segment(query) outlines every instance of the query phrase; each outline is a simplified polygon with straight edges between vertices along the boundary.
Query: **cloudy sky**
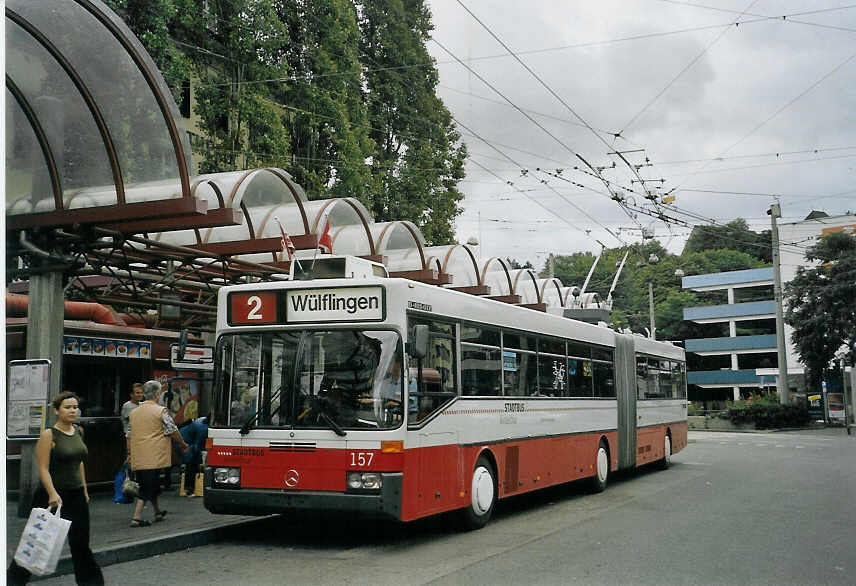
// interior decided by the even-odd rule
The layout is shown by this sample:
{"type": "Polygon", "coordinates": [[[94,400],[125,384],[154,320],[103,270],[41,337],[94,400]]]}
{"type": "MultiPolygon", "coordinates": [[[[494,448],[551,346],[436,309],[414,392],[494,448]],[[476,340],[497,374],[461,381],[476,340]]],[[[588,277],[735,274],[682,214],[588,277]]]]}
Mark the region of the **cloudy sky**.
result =
{"type": "Polygon", "coordinates": [[[540,268],[549,252],[560,254],[638,241],[644,228],[675,252],[679,252],[692,225],[743,217],[757,230],[770,227],[766,210],[778,195],[784,221],[803,219],[813,208],[837,215],[856,208],[856,3],[845,0],[527,0],[430,0],[435,32],[428,48],[437,61],[440,74],[439,93],[455,117],[469,149],[463,214],[457,222],[458,240],[480,239],[482,255],[531,260],[540,268]],[[646,191],[659,202],[664,194],[676,196],[672,206],[656,205],[644,196],[646,191]],[[624,198],[625,208],[610,198],[610,192],[624,198]],[[678,221],[665,222],[650,215],[659,213],[678,221]]]}

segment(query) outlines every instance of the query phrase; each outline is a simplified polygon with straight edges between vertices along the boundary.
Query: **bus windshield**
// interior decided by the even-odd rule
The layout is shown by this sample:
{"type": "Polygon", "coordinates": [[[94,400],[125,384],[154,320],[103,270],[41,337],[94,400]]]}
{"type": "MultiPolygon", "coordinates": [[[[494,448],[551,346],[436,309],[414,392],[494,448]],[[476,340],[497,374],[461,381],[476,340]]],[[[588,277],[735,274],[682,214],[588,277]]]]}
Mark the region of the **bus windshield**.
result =
{"type": "Polygon", "coordinates": [[[402,354],[400,337],[396,332],[381,330],[291,330],[274,332],[225,334],[218,340],[213,407],[213,427],[239,427],[332,429],[342,436],[345,429],[389,429],[397,427],[403,422],[402,354]]]}

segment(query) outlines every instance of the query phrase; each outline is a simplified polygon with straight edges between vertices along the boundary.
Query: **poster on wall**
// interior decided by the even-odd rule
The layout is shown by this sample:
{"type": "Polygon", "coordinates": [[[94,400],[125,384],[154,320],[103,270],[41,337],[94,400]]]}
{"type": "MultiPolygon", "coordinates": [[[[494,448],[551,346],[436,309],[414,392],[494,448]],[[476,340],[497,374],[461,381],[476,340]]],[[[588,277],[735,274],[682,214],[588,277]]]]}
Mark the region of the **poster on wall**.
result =
{"type": "Polygon", "coordinates": [[[156,370],[152,372],[154,378],[162,384],[162,392],[159,402],[168,408],[169,412],[177,424],[194,419],[201,415],[199,411],[200,387],[200,381],[194,373],[185,373],[181,375],[174,371],[156,370]]]}
{"type": "Polygon", "coordinates": [[[9,371],[7,401],[7,437],[24,438],[38,438],[44,425],[50,380],[50,360],[44,359],[31,359],[29,360],[14,360],[9,363],[9,371]]]}
{"type": "Polygon", "coordinates": [[[151,342],[100,338],[80,336],[64,336],[63,354],[114,357],[124,358],[151,359],[151,342]]]}

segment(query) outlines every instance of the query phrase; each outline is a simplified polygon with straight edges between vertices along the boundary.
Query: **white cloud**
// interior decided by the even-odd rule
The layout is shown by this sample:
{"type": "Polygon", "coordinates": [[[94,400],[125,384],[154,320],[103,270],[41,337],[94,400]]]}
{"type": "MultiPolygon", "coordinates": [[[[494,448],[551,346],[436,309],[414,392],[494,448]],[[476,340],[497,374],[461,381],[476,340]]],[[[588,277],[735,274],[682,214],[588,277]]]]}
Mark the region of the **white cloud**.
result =
{"type": "MultiPolygon", "coordinates": [[[[633,118],[721,33],[721,37],[634,121],[621,140],[602,142],[583,127],[542,116],[532,115],[547,130],[594,165],[610,164],[609,145],[623,149],[643,148],[654,165],[639,171],[644,178],[666,178],[666,188],[679,186],[677,204],[688,211],[725,221],[741,215],[762,229],[771,197],[689,192],[681,188],[780,194],[784,219],[799,219],[815,208],[835,213],[856,209],[856,194],[819,198],[851,189],[856,178],[856,58],[849,62],[789,106],[783,107],[856,52],[856,32],[803,24],[795,20],[856,30],[856,9],[830,11],[729,27],[668,34],[658,33],[730,23],[738,14],[655,0],[597,2],[469,0],[464,3],[582,117],[594,127],[615,132],[633,118]],[[645,39],[533,53],[529,51],[657,34],[645,39]],[[815,153],[750,158],[746,155],[821,149],[815,153]],[[727,150],[723,161],[657,165],[676,161],[716,157],[727,150]],[[782,108],[779,113],[751,135],[747,134],[782,108]]],[[[559,253],[599,248],[593,237],[613,247],[616,240],[533,178],[535,167],[566,169],[562,176],[603,191],[602,183],[570,169],[578,163],[572,153],[514,109],[473,97],[470,93],[502,101],[501,97],[458,64],[441,64],[451,58],[434,42],[428,48],[440,63],[440,94],[455,117],[486,139],[537,154],[533,156],[498,146],[520,165],[531,170],[527,177],[480,140],[465,137],[471,152],[476,161],[550,206],[567,221],[535,222],[551,217],[546,211],[477,166],[469,163],[464,214],[457,223],[460,241],[482,233],[483,253],[542,262],[547,250],[559,253]]],[[[568,120],[574,116],[511,57],[468,61],[470,66],[519,107],[568,120]]],[[[436,39],[462,60],[502,54],[504,49],[454,0],[431,1],[436,39]]],[[[635,225],[613,201],[551,178],[549,183],[611,230],[635,225]]],[[[831,8],[819,1],[753,3],[748,13],[775,16],[831,8]]],[[[604,174],[623,185],[634,178],[625,166],[604,174]]],[[[670,232],[663,223],[641,215],[637,221],[665,236],[670,232]]],[[[709,2],[711,7],[742,11],[749,1],[709,2]]],[[[673,227],[670,247],[678,251],[687,228],[673,227]]],[[[634,163],[642,162],[643,154],[626,155],[634,163]]],[[[622,230],[622,238],[632,239],[633,230],[622,230]]]]}

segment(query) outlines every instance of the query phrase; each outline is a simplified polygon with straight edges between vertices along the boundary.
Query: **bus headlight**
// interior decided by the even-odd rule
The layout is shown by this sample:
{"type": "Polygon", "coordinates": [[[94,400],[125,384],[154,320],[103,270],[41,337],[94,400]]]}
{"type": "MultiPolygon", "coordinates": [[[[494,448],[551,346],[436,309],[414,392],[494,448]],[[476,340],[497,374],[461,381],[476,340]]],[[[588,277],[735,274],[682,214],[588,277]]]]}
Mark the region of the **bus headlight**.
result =
{"type": "Polygon", "coordinates": [[[240,468],[226,467],[218,467],[214,469],[213,478],[214,484],[232,488],[240,488],[240,468]]]}
{"type": "Polygon", "coordinates": [[[382,486],[382,477],[380,473],[364,472],[348,472],[346,477],[348,489],[353,490],[379,490],[382,486]]]}

